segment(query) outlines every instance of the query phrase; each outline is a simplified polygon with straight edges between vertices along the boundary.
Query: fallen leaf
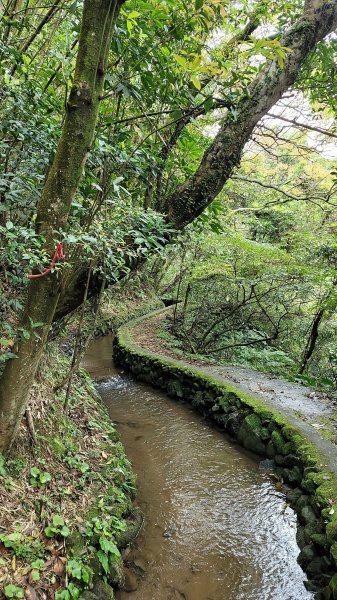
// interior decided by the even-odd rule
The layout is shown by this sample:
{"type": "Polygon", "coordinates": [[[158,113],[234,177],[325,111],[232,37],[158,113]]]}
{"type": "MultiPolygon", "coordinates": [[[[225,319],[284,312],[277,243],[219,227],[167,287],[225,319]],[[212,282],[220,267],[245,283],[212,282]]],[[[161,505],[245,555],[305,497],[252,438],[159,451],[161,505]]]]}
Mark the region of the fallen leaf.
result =
{"type": "Polygon", "coordinates": [[[61,576],[65,571],[65,561],[61,559],[63,558],[58,557],[55,562],[53,568],[54,573],[59,576],[61,576]]]}
{"type": "Polygon", "coordinates": [[[38,597],[33,587],[29,585],[28,585],[25,590],[25,595],[28,600],[38,600],[38,597]]]}

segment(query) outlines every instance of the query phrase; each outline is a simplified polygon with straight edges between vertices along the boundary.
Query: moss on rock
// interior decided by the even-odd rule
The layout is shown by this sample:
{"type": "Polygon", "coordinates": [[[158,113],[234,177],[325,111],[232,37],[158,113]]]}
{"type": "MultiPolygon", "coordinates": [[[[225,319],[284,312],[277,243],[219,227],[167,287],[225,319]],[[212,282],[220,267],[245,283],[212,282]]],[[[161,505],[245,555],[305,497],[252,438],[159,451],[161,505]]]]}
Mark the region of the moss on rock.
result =
{"type": "Polygon", "coordinates": [[[151,351],[139,347],[132,339],[132,330],[144,320],[140,318],[133,321],[118,331],[114,347],[114,354],[116,362],[132,372],[149,364],[156,368],[156,377],[151,383],[156,387],[169,391],[172,396],[191,402],[197,409],[210,418],[232,435],[246,448],[258,454],[275,460],[277,464],[276,472],[295,489],[290,491],[287,495],[288,500],[299,515],[303,526],[298,528],[297,537],[308,573],[315,581],[308,584],[313,589],[321,588],[319,598],[337,599],[337,575],[330,559],[330,547],[337,542],[337,514],[333,513],[337,500],[337,481],[335,476],[323,466],[325,461],[318,449],[282,415],[272,408],[268,408],[263,402],[200,370],[173,359],[160,356],[151,351]],[[318,570],[323,570],[327,574],[320,574],[318,570]]]}

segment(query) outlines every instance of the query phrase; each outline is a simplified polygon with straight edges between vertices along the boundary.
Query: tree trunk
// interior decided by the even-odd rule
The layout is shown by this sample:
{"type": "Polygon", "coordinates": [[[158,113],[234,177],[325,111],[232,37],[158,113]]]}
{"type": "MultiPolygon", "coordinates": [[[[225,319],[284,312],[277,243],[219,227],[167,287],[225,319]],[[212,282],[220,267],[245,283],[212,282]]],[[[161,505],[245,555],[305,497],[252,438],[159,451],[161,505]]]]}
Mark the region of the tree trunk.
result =
{"type": "Polygon", "coordinates": [[[299,374],[303,374],[310,359],[315,349],[317,340],[318,339],[319,329],[320,324],[324,316],[325,310],[323,306],[317,313],[314,318],[311,327],[309,336],[306,347],[304,353],[301,366],[299,370],[299,374]]]}
{"type": "MultiPolygon", "coordinates": [[[[294,81],[303,62],[316,43],[333,31],[337,24],[337,1],[314,0],[306,2],[303,15],[279,42],[289,50],[282,70],[276,60],[268,62],[262,71],[251,84],[249,92],[235,107],[237,111],[235,120],[231,112],[225,119],[224,123],[214,141],[206,151],[196,173],[188,180],[177,188],[175,192],[166,199],[161,198],[156,208],[162,211],[176,229],[182,229],[198,217],[217,195],[230,177],[234,167],[239,164],[242,152],[256,124],[280,98],[294,81]]],[[[71,283],[62,295],[55,316],[56,320],[62,318],[80,306],[83,295],[81,292],[82,282],[86,280],[87,265],[82,265],[81,269],[74,270],[70,277],[71,283]]],[[[89,297],[95,295],[100,289],[99,277],[93,277],[90,284],[89,297]]]]}
{"type": "Polygon", "coordinates": [[[283,68],[279,66],[277,60],[270,61],[252,83],[247,94],[237,105],[235,116],[229,111],[219,132],[210,146],[206,151],[195,174],[178,188],[165,202],[164,211],[168,216],[170,222],[180,229],[195,219],[208,206],[221,190],[233,171],[234,167],[239,165],[242,152],[256,124],[281,97],[294,82],[302,63],[314,46],[337,26],[337,1],[308,0],[305,4],[303,15],[280,40],[280,44],[288,49],[283,68]]]}
{"type": "MultiPolygon", "coordinates": [[[[122,0],[85,0],[73,86],[68,100],[65,120],[55,157],[37,208],[37,231],[45,236],[44,250],[52,257],[60,230],[64,230],[68,219],[68,213],[82,174],[87,155],[92,143],[98,114],[100,99],[102,95],[112,33],[112,27],[122,4],[122,0]]],[[[28,295],[19,331],[26,335],[18,340],[15,351],[18,358],[8,360],[0,381],[0,453],[9,449],[26,408],[27,400],[39,361],[44,349],[49,330],[59,298],[61,289],[61,277],[55,272],[30,281],[28,288],[28,295]]]]}
{"type": "Polygon", "coordinates": [[[303,374],[313,353],[315,349],[319,334],[319,330],[321,323],[323,319],[326,315],[326,313],[330,313],[335,310],[336,306],[336,302],[335,289],[337,285],[337,278],[334,278],[332,284],[332,288],[327,292],[323,301],[312,322],[308,338],[304,352],[301,364],[299,371],[299,374],[303,374]]]}

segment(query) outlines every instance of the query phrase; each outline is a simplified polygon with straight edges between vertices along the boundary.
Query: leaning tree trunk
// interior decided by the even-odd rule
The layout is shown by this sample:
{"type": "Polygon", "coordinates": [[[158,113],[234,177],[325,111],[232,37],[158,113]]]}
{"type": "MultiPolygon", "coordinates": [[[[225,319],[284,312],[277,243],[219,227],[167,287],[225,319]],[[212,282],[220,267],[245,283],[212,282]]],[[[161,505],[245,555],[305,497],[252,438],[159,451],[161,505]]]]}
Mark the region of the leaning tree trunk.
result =
{"type": "Polygon", "coordinates": [[[301,365],[299,369],[299,374],[303,374],[312,355],[315,349],[319,333],[319,327],[325,313],[325,309],[323,306],[316,314],[312,322],[309,336],[304,353],[301,365]]]}
{"type": "Polygon", "coordinates": [[[319,334],[320,325],[327,313],[329,314],[336,309],[336,304],[337,300],[336,295],[337,278],[335,277],[332,282],[332,287],[326,294],[319,309],[318,310],[311,324],[308,338],[299,370],[299,374],[303,374],[315,350],[319,334]]]}
{"type": "MultiPolygon", "coordinates": [[[[282,69],[279,66],[277,60],[269,61],[250,86],[249,92],[236,106],[236,118],[231,113],[227,115],[221,128],[214,141],[205,152],[200,164],[194,175],[177,188],[169,197],[160,201],[160,209],[167,216],[167,220],[177,229],[182,229],[198,217],[203,210],[209,205],[221,190],[230,177],[235,166],[239,164],[242,152],[256,124],[281,97],[294,82],[303,62],[316,44],[337,27],[337,0],[306,0],[302,15],[280,40],[281,44],[289,49],[282,69]]],[[[71,283],[62,294],[55,316],[55,320],[62,318],[80,306],[82,302],[82,287],[87,275],[87,266],[83,264],[81,268],[72,270],[71,283]]],[[[90,283],[89,296],[97,294],[101,284],[98,277],[93,277],[90,283]]]]}
{"type": "MultiPolygon", "coordinates": [[[[73,86],[69,96],[64,124],[55,157],[37,208],[37,229],[45,238],[44,250],[52,257],[59,233],[66,225],[71,204],[80,181],[87,155],[93,140],[110,48],[113,25],[123,0],[85,0],[73,86]]],[[[15,350],[17,357],[8,361],[0,381],[0,453],[8,450],[13,440],[25,409],[38,364],[44,349],[48,333],[60,295],[60,280],[55,272],[42,277],[31,280],[28,287],[28,295],[19,331],[24,334],[18,342],[15,350]]]]}
{"type": "Polygon", "coordinates": [[[176,190],[163,204],[163,210],[172,224],[181,229],[198,217],[219,193],[230,176],[234,168],[239,165],[243,148],[248,141],[256,124],[281,97],[284,93],[295,81],[302,63],[318,42],[337,27],[337,0],[306,0],[302,16],[295,23],[280,39],[280,44],[288,49],[282,69],[276,60],[267,63],[261,72],[251,84],[245,97],[234,107],[236,111],[235,116],[229,111],[214,141],[205,152],[198,168],[192,177],[182,184],[176,190]]]}

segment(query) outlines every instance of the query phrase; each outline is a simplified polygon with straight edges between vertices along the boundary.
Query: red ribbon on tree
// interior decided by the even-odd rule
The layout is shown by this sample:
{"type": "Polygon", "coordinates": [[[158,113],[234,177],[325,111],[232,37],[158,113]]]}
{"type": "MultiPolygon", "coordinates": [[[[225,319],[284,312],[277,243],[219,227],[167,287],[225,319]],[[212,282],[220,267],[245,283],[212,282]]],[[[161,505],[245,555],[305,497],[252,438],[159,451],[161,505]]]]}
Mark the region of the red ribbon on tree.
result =
{"type": "Polygon", "coordinates": [[[33,273],[28,274],[28,278],[31,279],[42,277],[46,275],[51,272],[51,271],[55,266],[56,262],[65,258],[65,255],[63,251],[63,246],[61,241],[60,243],[58,243],[54,253],[54,255],[50,265],[41,273],[35,274],[31,274],[33,273]]]}

